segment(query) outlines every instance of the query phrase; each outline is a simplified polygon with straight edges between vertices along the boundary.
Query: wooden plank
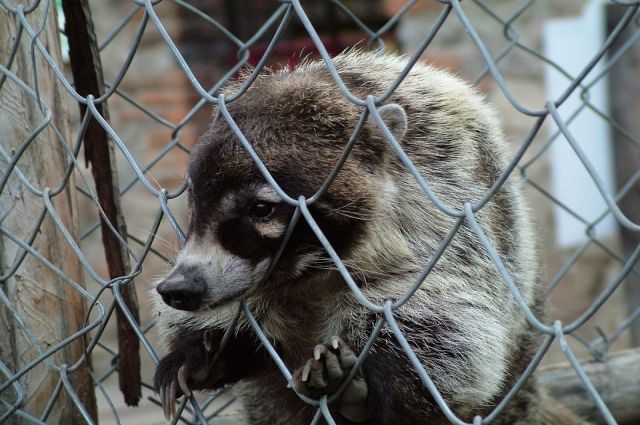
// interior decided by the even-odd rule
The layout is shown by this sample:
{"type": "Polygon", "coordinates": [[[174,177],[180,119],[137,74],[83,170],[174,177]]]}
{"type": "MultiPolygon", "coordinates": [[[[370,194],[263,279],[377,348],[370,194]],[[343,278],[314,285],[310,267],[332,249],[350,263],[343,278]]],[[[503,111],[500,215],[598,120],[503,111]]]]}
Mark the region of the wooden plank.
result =
{"type": "MultiPolygon", "coordinates": [[[[580,362],[583,368],[592,383],[619,424],[640,424],[640,348],[635,349],[624,350],[611,355],[606,362],[600,362],[593,359],[580,362]]],[[[545,367],[540,369],[539,378],[541,383],[551,398],[586,419],[602,424],[602,418],[575,371],[567,361],[558,364],[545,367]]]]}
{"type": "MultiPolygon", "coordinates": [[[[69,54],[76,91],[84,97],[91,94],[97,99],[104,91],[104,79],[89,5],[86,0],[62,0],[65,17],[65,32],[69,40],[69,54]]],[[[109,142],[107,133],[93,117],[89,122],[84,138],[85,158],[91,166],[99,202],[113,228],[117,229],[121,238],[126,242],[127,234],[124,218],[121,212],[116,165],[113,147],[109,142]]],[[[140,342],[119,305],[116,311],[119,354],[118,361],[119,383],[127,405],[137,406],[141,397],[140,342]]],[[[111,279],[129,274],[130,268],[128,253],[101,216],[102,240],[111,279]]],[[[139,323],[138,299],[132,280],[120,288],[122,297],[135,322],[139,323]]],[[[95,106],[99,113],[108,121],[107,104],[103,102],[95,106]]],[[[80,103],[80,110],[83,115],[87,106],[80,103]]]]}
{"type": "MultiPolygon", "coordinates": [[[[47,350],[66,337],[82,329],[86,313],[86,300],[35,257],[28,255],[17,270],[7,279],[0,282],[0,288],[10,300],[12,307],[43,349],[47,350]]],[[[36,99],[27,95],[18,85],[7,78],[0,89],[0,140],[4,149],[12,155],[44,119],[36,99]]],[[[66,151],[50,125],[30,145],[18,163],[19,169],[32,184],[39,189],[57,187],[62,180],[68,159],[66,151]]],[[[31,233],[44,206],[43,198],[30,193],[14,173],[0,195],[1,227],[24,240],[31,233]]],[[[81,286],[85,283],[80,262],[51,218],[47,216],[39,230],[32,247],[66,275],[81,286]]],[[[19,325],[13,313],[0,301],[0,360],[14,372],[22,369],[40,355],[19,325]]],[[[41,55],[36,53],[37,86],[41,97],[53,112],[51,124],[70,142],[71,136],[65,91],[41,55]]],[[[20,409],[37,417],[43,413],[60,378],[58,371],[42,362],[18,380],[25,391],[25,399],[20,409]]],[[[39,38],[58,66],[62,67],[55,10],[41,2],[28,16],[29,22],[37,28],[45,23],[39,38]]],[[[77,212],[74,180],[72,176],[64,190],[51,199],[55,211],[73,237],[77,240],[77,212]]],[[[10,68],[19,78],[32,88],[36,86],[31,58],[31,39],[26,31],[22,31],[15,58],[10,68]]],[[[97,420],[94,388],[86,362],[69,377],[88,414],[97,420]]],[[[0,61],[6,66],[20,23],[18,17],[0,6],[0,61]]],[[[86,422],[63,388],[47,418],[47,423],[66,424],[78,424],[86,422]]],[[[83,354],[86,341],[80,338],[57,352],[48,359],[56,366],[73,366],[83,354]]],[[[22,249],[7,237],[0,235],[0,274],[6,274],[21,256],[22,249]]],[[[5,401],[16,400],[12,389],[0,394],[5,401]]],[[[24,423],[14,415],[8,422],[13,424],[24,423]]],[[[2,175],[6,171],[7,163],[2,160],[2,175]]],[[[0,382],[6,382],[5,376],[0,374],[0,382]]]]}
{"type": "MultiPolygon", "coordinates": [[[[610,95],[610,112],[612,119],[636,139],[636,143],[640,140],[640,86],[637,75],[640,75],[640,44],[636,41],[611,68],[609,75],[610,95]]],[[[619,131],[612,127],[613,148],[616,167],[616,178],[618,190],[640,169],[640,146],[630,141],[619,131]]],[[[640,183],[636,182],[625,196],[619,201],[619,206],[625,215],[635,223],[640,223],[640,183]]],[[[630,312],[640,307],[640,276],[632,273],[626,279],[625,286],[627,304],[630,312]]],[[[631,231],[621,226],[620,231],[624,258],[628,258],[640,243],[640,233],[631,231]]],[[[629,7],[610,5],[607,8],[607,22],[610,32],[629,7]]],[[[637,25],[630,25],[612,46],[612,53],[620,48],[628,38],[638,31],[637,25]]],[[[634,321],[629,328],[633,345],[640,346],[640,319],[634,321]]],[[[636,271],[640,272],[640,267],[636,266],[636,271]]]]}

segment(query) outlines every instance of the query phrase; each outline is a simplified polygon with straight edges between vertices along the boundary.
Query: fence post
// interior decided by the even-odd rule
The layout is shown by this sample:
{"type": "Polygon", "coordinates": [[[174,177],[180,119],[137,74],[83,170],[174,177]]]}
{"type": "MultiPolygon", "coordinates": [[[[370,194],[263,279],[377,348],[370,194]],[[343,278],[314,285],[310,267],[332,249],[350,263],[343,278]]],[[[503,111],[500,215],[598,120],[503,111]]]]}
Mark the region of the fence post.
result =
{"type": "MultiPolygon", "coordinates": [[[[580,362],[584,371],[620,425],[640,424],[640,410],[637,402],[640,398],[640,347],[621,351],[611,354],[605,362],[593,359],[584,359],[580,362]]],[[[596,423],[602,423],[602,418],[595,405],[588,395],[580,379],[567,361],[542,367],[539,372],[541,384],[551,398],[580,416],[596,423]]]]}
{"type": "MultiPolygon", "coordinates": [[[[32,247],[64,275],[80,285],[84,284],[83,271],[79,260],[48,213],[39,227],[35,229],[45,208],[44,199],[30,191],[14,172],[0,194],[0,230],[0,274],[10,276],[0,280],[0,361],[5,370],[0,375],[0,384],[9,380],[13,374],[22,370],[40,355],[30,337],[37,341],[37,345],[45,352],[65,338],[82,329],[87,309],[84,297],[32,254],[22,257],[23,249],[9,238],[9,234],[26,241],[32,232],[37,232],[32,247]],[[20,266],[11,273],[15,263],[20,266]]],[[[19,171],[38,189],[54,188],[63,182],[68,156],[53,127],[57,129],[68,142],[71,138],[66,92],[37,48],[32,60],[32,39],[27,30],[21,27],[18,8],[15,13],[0,6],[0,62],[31,88],[37,88],[42,101],[53,111],[50,124],[31,141],[18,163],[19,171]],[[15,57],[10,53],[15,44],[15,57]]],[[[57,351],[44,362],[40,362],[17,381],[25,394],[20,404],[16,402],[15,385],[0,393],[0,400],[16,406],[23,412],[49,423],[64,424],[78,424],[87,422],[62,384],[60,366],[72,366],[83,356],[85,339],[79,338],[57,351]]],[[[14,155],[24,143],[29,143],[29,134],[46,120],[37,100],[0,72],[0,140],[7,155],[14,155]]],[[[37,37],[59,67],[61,63],[55,8],[48,2],[39,2],[33,11],[26,10],[27,20],[36,33],[42,28],[37,37]]],[[[69,382],[86,412],[96,422],[97,412],[93,382],[89,372],[89,359],[85,358],[81,366],[69,373],[69,382]]],[[[55,212],[77,241],[77,214],[74,179],[72,175],[63,190],[51,199],[55,212]]],[[[33,423],[13,414],[9,423],[33,423]]],[[[3,173],[7,171],[9,161],[0,158],[3,173]]],[[[0,418],[8,405],[0,404],[0,418]]]]}
{"type": "MultiPolygon", "coordinates": [[[[637,119],[640,112],[640,88],[637,83],[637,76],[640,71],[640,48],[636,42],[611,68],[610,75],[610,105],[612,118],[630,134],[637,138],[640,136],[640,124],[637,119]]],[[[619,191],[637,172],[640,159],[640,149],[612,125],[612,135],[614,143],[614,155],[616,166],[616,178],[619,191]]],[[[635,223],[640,222],[640,185],[636,182],[626,194],[619,201],[620,209],[635,223]]],[[[632,273],[626,279],[626,299],[630,313],[640,306],[640,276],[632,273]]],[[[640,234],[620,226],[623,257],[628,258],[640,242],[640,234]]],[[[614,5],[607,5],[608,28],[610,32],[626,10],[624,6],[614,5]]],[[[637,318],[629,327],[632,345],[640,346],[640,319],[637,318]]],[[[623,37],[613,44],[613,52],[620,48],[637,29],[635,27],[626,29],[623,37]]]]}
{"type": "MultiPolygon", "coordinates": [[[[106,220],[117,230],[122,240],[127,241],[127,233],[125,221],[120,208],[120,198],[114,149],[106,132],[93,117],[89,121],[84,137],[84,148],[87,164],[91,164],[91,170],[96,186],[96,194],[106,217],[100,216],[102,239],[110,277],[115,278],[127,275],[130,271],[130,263],[127,251],[109,227],[106,220]]],[[[92,95],[98,99],[104,92],[104,81],[98,47],[88,0],[61,0],[66,22],[65,32],[69,40],[69,52],[76,91],[82,96],[92,95]]],[[[119,358],[118,362],[119,386],[127,405],[137,406],[142,396],[141,386],[140,343],[137,335],[125,316],[122,305],[118,304],[116,310],[119,358]]],[[[120,287],[123,302],[134,320],[140,323],[137,295],[131,279],[120,287]]],[[[108,121],[107,102],[103,101],[96,105],[96,109],[104,119],[108,121]]],[[[80,111],[83,116],[87,108],[85,104],[80,104],[80,111]]]]}

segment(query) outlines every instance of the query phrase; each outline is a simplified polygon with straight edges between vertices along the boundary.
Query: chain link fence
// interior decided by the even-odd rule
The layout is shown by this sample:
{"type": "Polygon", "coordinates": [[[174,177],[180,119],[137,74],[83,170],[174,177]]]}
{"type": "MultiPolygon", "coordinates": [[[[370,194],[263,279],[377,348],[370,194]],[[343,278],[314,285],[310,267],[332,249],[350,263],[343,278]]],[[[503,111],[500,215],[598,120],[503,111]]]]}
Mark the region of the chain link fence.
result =
{"type": "MultiPolygon", "coordinates": [[[[137,404],[144,393],[147,400],[159,405],[150,382],[152,370],[141,370],[143,392],[135,389],[141,361],[156,364],[161,356],[152,337],[153,317],[138,309],[134,287],[142,298],[149,272],[160,276],[172,260],[171,253],[186,238],[182,226],[186,182],[166,187],[152,176],[164,168],[184,163],[191,145],[183,141],[199,113],[208,115],[212,104],[217,106],[268,181],[285,202],[297,207],[292,223],[305,219],[324,246],[358,301],[378,314],[379,322],[357,361],[360,366],[383,325],[394,333],[429,392],[452,424],[466,424],[451,410],[416,357],[396,323],[394,313],[423,281],[419,279],[403,298],[376,305],[364,297],[309,212],[308,201],[283,192],[226,111],[226,104],[242,96],[253,79],[222,101],[217,92],[244,68],[256,76],[280,51],[287,29],[294,21],[310,47],[323,60],[345,97],[380,121],[376,106],[388,98],[405,76],[404,72],[380,97],[357,98],[347,91],[331,62],[334,47],[309,17],[320,2],[305,6],[298,0],[270,2],[267,17],[250,35],[237,36],[229,26],[192,2],[140,0],[122,4],[123,18],[100,40],[95,41],[88,8],[81,2],[63,2],[72,68],[83,58],[90,60],[72,71],[76,81],[62,65],[55,37],[46,39],[48,31],[56,34],[56,4],[50,0],[35,0],[28,4],[0,0],[0,22],[12,23],[3,29],[0,63],[0,97],[3,107],[0,154],[2,165],[0,223],[2,325],[12,337],[0,343],[0,423],[58,423],[64,416],[55,409],[67,402],[67,417],[96,424],[97,412],[91,389],[95,389],[103,423],[122,423],[119,396],[105,383],[120,371],[120,384],[129,404],[137,404]],[[146,32],[155,31],[168,56],[197,95],[188,112],[169,120],[137,99],[124,88],[146,32]],[[168,3],[199,26],[209,26],[233,53],[220,61],[221,76],[207,85],[194,72],[157,8],[168,3]],[[108,118],[107,102],[113,109],[126,104],[171,136],[152,155],[132,137],[127,139],[108,118]],[[128,50],[113,79],[102,77],[98,58],[125,29],[134,27],[128,50]],[[61,95],[80,105],[81,114],[70,131],[61,95]],[[35,118],[29,123],[8,113],[22,100],[35,118]],[[54,292],[62,307],[39,302],[39,291],[54,292]],[[39,151],[27,160],[46,140],[63,154],[57,157],[39,151]],[[124,225],[143,212],[145,229],[128,229],[124,225]],[[118,349],[108,333],[118,315],[118,349]],[[175,244],[158,235],[171,230],[175,244]],[[77,229],[78,205],[86,210],[77,229]],[[93,179],[83,163],[83,158],[92,164],[93,179]],[[27,382],[35,373],[42,378],[40,383],[27,382]],[[50,321],[56,332],[40,329],[50,321]],[[57,325],[57,315],[67,318],[57,325]],[[105,252],[99,239],[102,230],[105,252]],[[60,90],[50,94],[52,84],[60,90]]],[[[631,149],[640,148],[640,136],[590,100],[591,89],[627,57],[640,38],[638,1],[612,1],[618,13],[604,42],[577,73],[570,72],[521,39],[518,19],[543,5],[533,1],[521,2],[506,13],[497,11],[497,2],[443,0],[409,57],[410,67],[424,55],[440,32],[449,25],[461,25],[483,62],[474,82],[494,85],[517,114],[532,118],[527,134],[520,140],[510,140],[516,148],[507,167],[482,199],[457,210],[442,204],[391,136],[388,140],[433,203],[458,221],[438,251],[442,252],[465,219],[480,240],[529,324],[546,338],[524,374],[487,417],[475,417],[473,424],[489,423],[501,413],[525,381],[536,370],[551,345],[557,343],[586,391],[581,396],[597,407],[600,421],[612,424],[617,421],[574,353],[576,345],[586,348],[597,361],[607,362],[610,346],[638,322],[640,303],[633,306],[615,326],[590,339],[578,333],[627,281],[639,282],[637,233],[640,229],[637,213],[620,210],[622,200],[637,190],[640,171],[637,165],[612,193],[569,126],[584,110],[591,110],[631,149]],[[586,252],[595,247],[619,265],[603,287],[573,320],[543,322],[528,309],[510,274],[474,217],[512,173],[521,173],[531,189],[584,224],[586,237],[547,283],[547,294],[557,287],[586,252]],[[529,173],[552,145],[567,143],[578,157],[607,206],[594,220],[564,203],[529,173]],[[562,94],[533,107],[515,94],[503,76],[502,63],[517,52],[554,68],[567,78],[562,94]],[[594,228],[611,216],[634,243],[626,250],[600,239],[594,228]],[[494,34],[501,33],[505,44],[499,51],[491,52],[476,29],[475,17],[481,15],[493,22],[494,34]],[[580,105],[568,118],[557,111],[573,94],[579,94],[580,105]],[[542,134],[543,123],[552,121],[557,127],[547,135],[542,134]]],[[[359,47],[387,49],[392,29],[420,2],[407,1],[375,28],[368,25],[350,1],[325,2],[365,40],[359,47]]],[[[175,423],[223,423],[235,400],[226,387],[205,398],[182,398],[175,423]]],[[[245,316],[288,382],[293,376],[244,301],[237,313],[245,316]]],[[[335,423],[327,407],[332,397],[304,401],[318,408],[313,423],[335,423]]],[[[425,278],[432,265],[425,265],[425,278]]],[[[106,20],[97,14],[96,23],[106,20]]]]}

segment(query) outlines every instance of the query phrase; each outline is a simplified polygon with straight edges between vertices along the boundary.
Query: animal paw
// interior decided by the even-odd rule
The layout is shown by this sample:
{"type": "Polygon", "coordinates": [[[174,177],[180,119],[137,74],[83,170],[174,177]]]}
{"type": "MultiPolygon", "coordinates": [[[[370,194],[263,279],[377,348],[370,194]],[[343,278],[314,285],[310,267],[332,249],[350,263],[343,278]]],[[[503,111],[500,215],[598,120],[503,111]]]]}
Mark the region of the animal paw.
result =
{"type": "MultiPolygon", "coordinates": [[[[316,345],[312,357],[300,368],[295,371],[288,387],[303,395],[314,398],[333,394],[342,384],[357,361],[357,356],[340,338],[333,336],[329,343],[316,345]]],[[[336,401],[339,407],[338,411],[344,417],[354,422],[361,422],[367,420],[370,415],[366,405],[368,393],[368,388],[360,367],[355,375],[336,401]]]]}
{"type": "Polygon", "coordinates": [[[216,379],[212,372],[212,364],[213,348],[210,343],[206,331],[202,340],[198,343],[184,345],[168,354],[159,362],[154,375],[154,387],[159,396],[165,417],[168,421],[176,416],[176,400],[183,395],[191,396],[193,391],[207,388],[209,382],[216,379]]]}

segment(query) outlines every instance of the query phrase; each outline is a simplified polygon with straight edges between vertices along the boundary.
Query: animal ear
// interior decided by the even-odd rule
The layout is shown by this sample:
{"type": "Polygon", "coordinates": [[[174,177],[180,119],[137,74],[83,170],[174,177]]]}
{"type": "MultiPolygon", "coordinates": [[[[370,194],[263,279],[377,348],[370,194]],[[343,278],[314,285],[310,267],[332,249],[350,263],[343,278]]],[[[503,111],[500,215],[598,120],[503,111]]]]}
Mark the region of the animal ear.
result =
{"type": "Polygon", "coordinates": [[[390,131],[398,142],[401,142],[407,132],[408,124],[407,116],[403,108],[398,104],[386,104],[379,108],[378,111],[382,119],[390,131]]]}

